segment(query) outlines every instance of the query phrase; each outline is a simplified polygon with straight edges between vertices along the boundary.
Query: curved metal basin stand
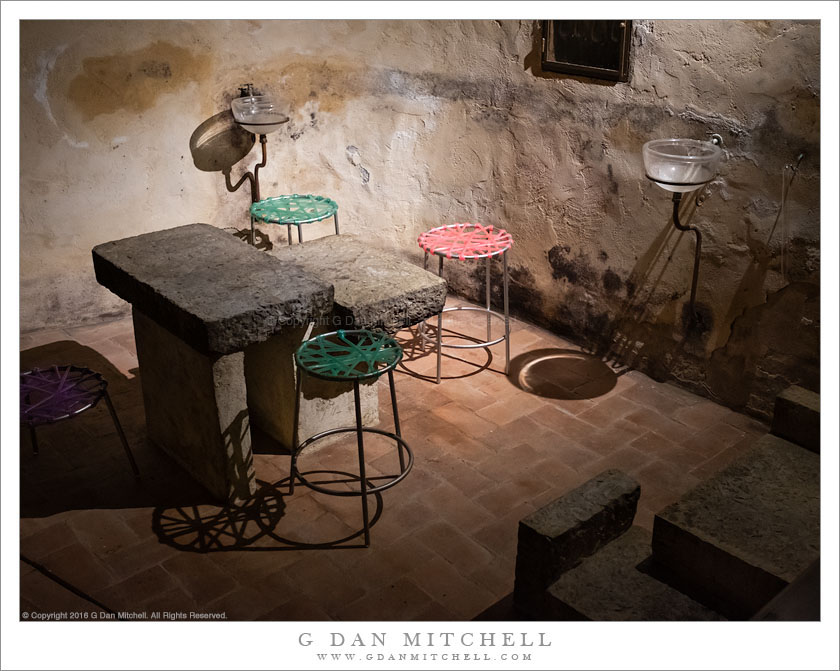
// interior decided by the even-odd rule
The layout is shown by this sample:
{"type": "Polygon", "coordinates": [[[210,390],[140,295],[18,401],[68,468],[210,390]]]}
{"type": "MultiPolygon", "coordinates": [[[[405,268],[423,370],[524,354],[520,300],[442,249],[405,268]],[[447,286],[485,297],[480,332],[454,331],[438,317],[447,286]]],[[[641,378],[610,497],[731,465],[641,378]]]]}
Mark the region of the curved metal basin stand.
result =
{"type": "Polygon", "coordinates": [[[676,228],[681,231],[692,231],[696,234],[695,253],[692,282],[691,287],[689,305],[690,318],[693,324],[699,321],[695,308],[696,292],[699,273],[702,240],[701,231],[695,226],[685,226],[680,223],[679,208],[683,194],[680,192],[673,192],[673,222],[676,228]]]}

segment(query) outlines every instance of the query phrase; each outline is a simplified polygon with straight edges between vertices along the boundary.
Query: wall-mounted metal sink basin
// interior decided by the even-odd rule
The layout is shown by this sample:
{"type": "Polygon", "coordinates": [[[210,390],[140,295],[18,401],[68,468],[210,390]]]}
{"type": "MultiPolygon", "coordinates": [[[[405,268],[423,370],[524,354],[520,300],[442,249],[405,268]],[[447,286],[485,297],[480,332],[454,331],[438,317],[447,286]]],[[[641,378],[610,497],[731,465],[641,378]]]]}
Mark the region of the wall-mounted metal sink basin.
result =
{"type": "Polygon", "coordinates": [[[257,135],[264,135],[274,131],[289,120],[288,116],[281,111],[277,102],[272,96],[264,95],[254,95],[235,98],[231,101],[231,109],[235,120],[245,129],[257,135]]]}
{"type": "Polygon", "coordinates": [[[692,191],[709,182],[716,176],[722,152],[721,147],[714,143],[689,139],[659,139],[645,143],[642,150],[646,176],[664,189],[669,191],[682,193],[692,191]]]}

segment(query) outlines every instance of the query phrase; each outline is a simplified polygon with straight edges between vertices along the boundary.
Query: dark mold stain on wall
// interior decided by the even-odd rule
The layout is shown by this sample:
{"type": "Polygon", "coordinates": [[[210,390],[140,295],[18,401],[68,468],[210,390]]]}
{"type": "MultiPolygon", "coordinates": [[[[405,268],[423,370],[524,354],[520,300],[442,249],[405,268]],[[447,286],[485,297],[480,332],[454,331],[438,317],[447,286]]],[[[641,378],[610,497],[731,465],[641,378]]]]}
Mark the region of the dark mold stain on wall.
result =
{"type": "Polygon", "coordinates": [[[617,293],[621,288],[623,284],[622,280],[615,272],[608,268],[602,275],[602,284],[607,294],[611,296],[617,293]]]}
{"type": "Polygon", "coordinates": [[[541,292],[537,289],[535,277],[525,266],[515,266],[510,269],[509,298],[510,305],[514,306],[516,310],[528,315],[537,314],[544,310],[541,292]]]}
{"type": "MultiPolygon", "coordinates": [[[[790,132],[779,122],[777,110],[770,108],[766,113],[762,120],[751,132],[748,139],[750,149],[759,150],[773,157],[777,162],[789,156],[789,161],[794,162],[800,152],[806,155],[811,166],[805,165],[806,169],[819,164],[820,150],[819,143],[790,132]]],[[[818,120],[812,124],[818,129],[818,120]]],[[[776,170],[781,166],[773,166],[776,170]]],[[[811,105],[815,104],[812,100],[811,105]]]]}
{"type": "Polygon", "coordinates": [[[690,304],[687,302],[682,305],[681,321],[688,337],[696,339],[701,339],[713,331],[715,321],[714,313],[710,307],[700,302],[696,302],[694,308],[694,314],[691,313],[690,304]]]}
{"type": "Polygon", "coordinates": [[[568,245],[556,245],[548,251],[548,261],[552,269],[552,277],[557,280],[564,279],[574,285],[586,285],[590,286],[597,283],[598,274],[581,253],[574,258],[568,245]]]}
{"type": "MultiPolygon", "coordinates": [[[[515,314],[533,319],[539,319],[539,315],[544,311],[544,297],[537,286],[536,278],[526,266],[509,265],[509,305],[511,314],[515,314]]],[[[458,278],[454,279],[454,286],[460,294],[483,305],[486,299],[485,287],[486,275],[485,261],[474,265],[469,271],[466,286],[458,278]]],[[[491,263],[491,304],[500,312],[503,306],[503,272],[501,263],[493,259],[491,263]]]]}

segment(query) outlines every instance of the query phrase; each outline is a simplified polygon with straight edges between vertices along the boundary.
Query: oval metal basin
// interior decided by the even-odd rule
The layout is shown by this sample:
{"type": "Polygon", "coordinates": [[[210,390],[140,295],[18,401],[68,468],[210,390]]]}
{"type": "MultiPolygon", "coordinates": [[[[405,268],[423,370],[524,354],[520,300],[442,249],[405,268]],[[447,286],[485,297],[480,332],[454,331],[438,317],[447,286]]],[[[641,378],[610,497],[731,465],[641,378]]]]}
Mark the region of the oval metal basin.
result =
{"type": "Polygon", "coordinates": [[[711,142],[688,139],[659,139],[644,143],[642,151],[646,176],[664,189],[675,192],[687,192],[692,191],[714,179],[717,173],[722,151],[719,146],[711,142]]]}
{"type": "Polygon", "coordinates": [[[274,131],[289,120],[288,116],[280,110],[277,102],[272,96],[262,95],[258,96],[248,96],[232,99],[231,104],[231,110],[236,121],[245,129],[252,133],[259,135],[264,135],[274,131]]]}

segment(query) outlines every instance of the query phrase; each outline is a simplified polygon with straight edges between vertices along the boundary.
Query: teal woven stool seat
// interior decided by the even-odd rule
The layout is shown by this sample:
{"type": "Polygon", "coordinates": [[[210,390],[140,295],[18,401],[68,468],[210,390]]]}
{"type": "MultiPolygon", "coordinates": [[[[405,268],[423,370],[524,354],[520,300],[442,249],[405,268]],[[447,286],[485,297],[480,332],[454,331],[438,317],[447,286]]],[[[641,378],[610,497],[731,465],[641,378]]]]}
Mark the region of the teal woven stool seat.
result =
{"type": "Polygon", "coordinates": [[[322,379],[336,381],[364,380],[374,378],[394,369],[402,358],[403,353],[399,344],[385,333],[366,330],[340,330],[334,332],[318,336],[303,343],[297,351],[295,356],[297,364],[309,374],[322,379]]]}
{"type": "Polygon", "coordinates": [[[297,226],[299,242],[303,242],[301,228],[302,224],[315,223],[333,216],[336,234],[339,234],[338,211],[338,204],[332,199],[322,196],[293,194],[268,198],[253,203],[250,208],[250,214],[255,220],[273,224],[286,225],[290,245],[291,241],[291,225],[297,226]]]}
{"type": "Polygon", "coordinates": [[[402,349],[396,341],[385,333],[366,330],[339,330],[314,337],[302,343],[294,355],[298,370],[296,388],[293,438],[290,473],[290,495],[294,493],[295,480],[299,480],[305,486],[328,495],[361,497],[362,505],[363,529],[349,538],[364,534],[364,548],[370,545],[370,523],[367,497],[392,487],[406,477],[413,465],[413,453],[401,435],[393,371],[403,357],[402,349]],[[303,380],[307,375],[328,381],[353,383],[356,426],[329,429],[312,436],[300,443],[298,434],[300,415],[300,402],[303,380]],[[356,433],[359,467],[358,475],[335,471],[322,470],[302,472],[298,469],[298,459],[304,449],[319,440],[338,433],[356,433]],[[394,433],[377,428],[364,427],[362,423],[360,393],[360,382],[373,380],[386,373],[388,377],[395,429],[394,433]],[[396,474],[368,479],[366,475],[364,444],[364,433],[375,433],[392,439],[397,447],[399,469],[396,474]],[[347,476],[333,482],[320,479],[317,483],[307,479],[308,475],[325,472],[348,476],[350,484],[358,482],[358,488],[349,487],[347,476]],[[384,480],[383,484],[377,484],[377,480],[384,480]]]}

